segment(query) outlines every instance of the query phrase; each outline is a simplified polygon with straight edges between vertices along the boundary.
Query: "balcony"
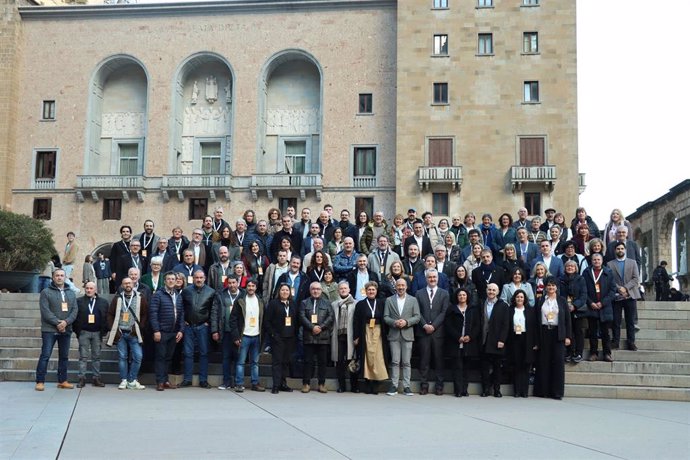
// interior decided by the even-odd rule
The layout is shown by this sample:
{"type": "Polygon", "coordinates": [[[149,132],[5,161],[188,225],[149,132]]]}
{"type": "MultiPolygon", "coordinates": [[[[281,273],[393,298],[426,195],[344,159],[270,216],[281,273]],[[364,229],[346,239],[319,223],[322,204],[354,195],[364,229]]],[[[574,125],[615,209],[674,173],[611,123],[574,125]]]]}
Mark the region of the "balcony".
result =
{"type": "Polygon", "coordinates": [[[33,188],[37,190],[48,190],[56,188],[56,182],[55,178],[36,178],[33,182],[33,188]]]}
{"type": "Polygon", "coordinates": [[[377,185],[376,176],[354,176],[352,179],[352,183],[353,187],[366,189],[375,188],[377,185]]]}
{"type": "Polygon", "coordinates": [[[422,191],[428,191],[431,184],[450,184],[453,191],[459,191],[462,184],[462,166],[436,166],[432,167],[428,166],[421,166],[418,171],[418,183],[422,191]]]}
{"type": "Polygon", "coordinates": [[[131,192],[135,193],[139,202],[144,202],[144,190],[146,178],[142,176],[99,175],[85,175],[81,176],[77,176],[77,185],[76,189],[77,199],[80,203],[84,201],[84,194],[89,194],[94,202],[99,202],[99,193],[108,192],[117,192],[122,194],[122,197],[125,202],[129,201],[131,192]]]}
{"type": "Polygon", "coordinates": [[[579,194],[582,194],[586,189],[586,183],[585,181],[586,173],[580,173],[579,172],[578,177],[579,194]]]}
{"type": "Polygon", "coordinates": [[[179,201],[183,202],[185,198],[185,192],[194,191],[201,191],[208,192],[211,201],[216,202],[216,191],[222,190],[225,196],[226,200],[230,201],[231,190],[233,182],[232,176],[228,175],[167,175],[162,177],[162,194],[164,202],[168,202],[170,194],[176,194],[179,201]]]}
{"type": "Polygon", "coordinates": [[[322,174],[257,174],[251,176],[250,188],[254,201],[258,201],[258,193],[265,190],[270,201],[272,200],[275,191],[288,190],[297,190],[302,201],[306,200],[306,192],[310,190],[315,190],[317,201],[321,201],[322,181],[322,174]]]}
{"type": "Polygon", "coordinates": [[[521,190],[524,184],[543,184],[545,190],[552,191],[554,187],[556,179],[556,166],[551,165],[535,166],[527,166],[513,165],[511,168],[511,183],[513,192],[521,190]]]}

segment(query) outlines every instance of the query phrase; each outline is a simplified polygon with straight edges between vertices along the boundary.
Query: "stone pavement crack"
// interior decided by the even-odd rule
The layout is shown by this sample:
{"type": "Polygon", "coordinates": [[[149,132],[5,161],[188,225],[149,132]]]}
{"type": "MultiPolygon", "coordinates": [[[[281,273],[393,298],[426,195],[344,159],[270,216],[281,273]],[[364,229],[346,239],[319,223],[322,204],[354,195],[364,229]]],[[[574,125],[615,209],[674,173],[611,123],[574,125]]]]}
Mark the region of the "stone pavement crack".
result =
{"type": "Polygon", "coordinates": [[[59,458],[65,442],[75,412],[80,398],[82,389],[78,389],[78,393],[77,397],[74,402],[74,406],[73,407],[62,438],[58,452],[56,456],[56,460],[59,458]]]}
{"type": "Polygon", "coordinates": [[[327,448],[333,451],[344,458],[351,460],[351,457],[349,457],[332,446],[324,442],[308,433],[284,419],[261,406],[242,395],[236,394],[240,398],[253,405],[260,410],[268,414],[277,419],[301,433],[327,448]]]}

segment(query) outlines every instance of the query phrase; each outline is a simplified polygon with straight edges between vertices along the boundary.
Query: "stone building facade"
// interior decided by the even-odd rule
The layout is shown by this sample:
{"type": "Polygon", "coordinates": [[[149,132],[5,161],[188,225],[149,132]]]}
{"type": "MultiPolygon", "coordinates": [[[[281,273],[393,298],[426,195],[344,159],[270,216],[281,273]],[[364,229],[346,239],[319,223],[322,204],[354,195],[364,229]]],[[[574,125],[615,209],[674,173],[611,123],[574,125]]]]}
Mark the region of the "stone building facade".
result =
{"type": "Polygon", "coordinates": [[[189,232],[200,216],[222,205],[231,218],[252,207],[262,219],[270,207],[307,206],[317,210],[329,202],[337,210],[383,210],[387,217],[411,207],[445,216],[468,212],[512,212],[526,204],[538,215],[548,206],[572,211],[584,182],[578,173],[577,134],[575,4],[570,0],[455,1],[451,0],[315,0],[262,2],[233,0],[214,3],[42,6],[13,8],[14,19],[2,23],[14,31],[12,63],[13,87],[1,93],[16,105],[0,106],[10,123],[2,124],[0,155],[4,175],[0,187],[3,207],[45,219],[59,237],[74,230],[86,249],[117,239],[117,227],[126,223],[139,230],[146,217],[155,220],[158,234],[167,234],[177,223],[189,232]]]}

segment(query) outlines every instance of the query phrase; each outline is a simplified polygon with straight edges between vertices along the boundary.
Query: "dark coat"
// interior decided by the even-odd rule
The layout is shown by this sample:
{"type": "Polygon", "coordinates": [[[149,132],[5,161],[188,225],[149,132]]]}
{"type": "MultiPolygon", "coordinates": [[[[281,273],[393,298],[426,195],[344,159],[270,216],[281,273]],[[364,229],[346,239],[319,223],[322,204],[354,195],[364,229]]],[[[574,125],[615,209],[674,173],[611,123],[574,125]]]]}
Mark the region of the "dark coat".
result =
{"type": "MultiPolygon", "coordinates": [[[[423,234],[422,239],[422,247],[419,248],[420,253],[419,256],[422,260],[427,254],[433,254],[433,249],[429,237],[423,234]]],[[[404,240],[404,254],[407,255],[408,253],[408,247],[412,244],[417,244],[415,237],[413,235],[404,240]]]]}
{"type": "Polygon", "coordinates": [[[305,299],[300,303],[299,310],[299,317],[300,323],[303,328],[303,343],[306,345],[312,344],[317,345],[326,345],[330,344],[331,333],[333,328],[334,316],[333,310],[330,302],[322,298],[315,300],[310,297],[305,299]],[[312,331],[313,327],[317,325],[321,327],[321,331],[318,335],[314,335],[312,331]],[[316,310],[317,319],[317,323],[312,323],[311,316],[316,310]],[[316,302],[316,309],[314,309],[314,302],[316,302]]]}
{"type": "Polygon", "coordinates": [[[593,267],[589,266],[585,271],[583,275],[587,290],[587,294],[588,316],[597,318],[603,322],[608,322],[613,321],[613,309],[612,304],[616,292],[614,275],[608,267],[601,267],[604,271],[599,278],[599,294],[602,307],[599,311],[591,308],[591,304],[597,302],[597,292],[594,280],[593,267]]]}
{"type": "Polygon", "coordinates": [[[459,344],[459,339],[462,337],[463,325],[465,326],[465,335],[470,337],[470,341],[464,344],[463,348],[465,357],[478,356],[479,352],[479,343],[481,339],[480,324],[477,307],[470,304],[463,315],[458,308],[457,305],[451,304],[446,311],[444,322],[445,336],[447,344],[448,355],[452,358],[456,357],[460,351],[459,344]]]}
{"type": "Polygon", "coordinates": [[[498,342],[506,343],[510,325],[509,310],[508,304],[497,298],[492,311],[492,315],[489,319],[487,336],[485,341],[483,341],[484,317],[485,302],[481,303],[478,309],[478,314],[480,322],[479,333],[480,343],[483,342],[480,346],[481,350],[486,354],[500,355],[504,355],[505,351],[505,346],[501,349],[498,348],[498,342]]]}
{"type": "MultiPolygon", "coordinates": [[[[369,327],[369,322],[371,318],[371,310],[366,300],[362,300],[356,304],[354,312],[352,337],[353,341],[359,340],[356,349],[356,355],[360,360],[364,357],[367,349],[366,338],[366,331],[369,327]]],[[[385,299],[381,298],[376,298],[375,302],[374,319],[376,324],[381,326],[381,338],[380,342],[383,348],[384,356],[388,357],[388,345],[389,341],[385,339],[388,333],[388,327],[384,321],[385,299]]],[[[363,376],[364,366],[360,366],[360,375],[363,376]]]]}
{"type": "Polygon", "coordinates": [[[567,300],[570,297],[575,310],[573,313],[576,318],[587,316],[588,309],[587,296],[587,289],[585,279],[579,274],[575,273],[574,276],[570,277],[566,275],[560,279],[560,292],[559,294],[567,300]]]}
{"type": "Polygon", "coordinates": [[[84,296],[77,298],[77,306],[78,310],[77,314],[77,318],[72,325],[72,329],[78,338],[82,330],[95,332],[99,332],[102,338],[108,331],[107,313],[109,305],[108,301],[102,297],[96,295],[96,299],[94,308],[95,322],[94,324],[89,324],[88,322],[90,298],[84,296]]]}
{"type": "MultiPolygon", "coordinates": [[[[564,298],[559,295],[557,296],[558,310],[558,341],[563,341],[567,338],[572,340],[572,325],[571,316],[568,309],[567,302],[564,298]]],[[[542,319],[541,309],[544,303],[547,298],[546,294],[545,296],[538,300],[535,307],[535,313],[537,317],[537,324],[539,325],[541,333],[542,319]]],[[[549,343],[540,336],[539,343],[544,344],[549,343]]]]}
{"type": "MultiPolygon", "coordinates": [[[[230,294],[228,289],[224,289],[216,292],[212,308],[211,317],[211,333],[219,333],[221,342],[222,341],[225,330],[229,328],[230,324],[226,322],[226,318],[225,311],[231,304],[230,294]]],[[[244,295],[243,291],[238,290],[238,296],[232,304],[231,314],[236,305],[237,300],[244,295]]]]}
{"type": "Polygon", "coordinates": [[[415,329],[416,336],[426,337],[428,334],[424,331],[423,326],[429,324],[433,326],[435,330],[430,337],[439,338],[444,338],[445,334],[444,324],[446,312],[450,305],[450,300],[448,291],[437,286],[435,294],[431,303],[430,302],[428,291],[426,288],[418,290],[415,295],[420,309],[421,319],[415,329]]]}
{"type": "Polygon", "coordinates": [[[520,335],[524,335],[524,341],[518,341],[519,336],[514,329],[514,319],[515,309],[512,305],[509,310],[509,321],[510,319],[509,332],[506,347],[506,356],[508,361],[519,364],[536,362],[536,353],[534,347],[539,345],[540,332],[535,307],[526,307],[524,312],[525,316],[525,331],[520,335]],[[517,349],[518,344],[525,348],[517,349]]]}
{"type": "Polygon", "coordinates": [[[297,304],[290,299],[288,300],[289,310],[289,316],[291,319],[291,326],[285,326],[286,313],[284,304],[278,299],[272,299],[265,308],[265,315],[263,323],[265,332],[273,341],[289,339],[296,337],[299,325],[298,320],[297,304]]]}
{"type": "Polygon", "coordinates": [[[482,272],[483,263],[472,271],[471,277],[477,291],[480,301],[484,301],[486,298],[486,293],[487,285],[493,283],[497,284],[499,288],[499,293],[503,286],[508,280],[504,270],[501,266],[495,264],[490,276],[489,281],[484,276],[482,272]]]}

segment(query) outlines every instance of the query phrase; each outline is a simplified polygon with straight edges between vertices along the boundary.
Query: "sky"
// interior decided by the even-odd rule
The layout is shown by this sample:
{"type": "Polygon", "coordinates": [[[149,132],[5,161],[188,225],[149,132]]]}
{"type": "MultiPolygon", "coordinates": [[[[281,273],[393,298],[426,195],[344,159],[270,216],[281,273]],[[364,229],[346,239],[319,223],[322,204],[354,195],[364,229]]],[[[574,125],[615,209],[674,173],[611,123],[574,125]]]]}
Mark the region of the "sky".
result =
{"type": "Polygon", "coordinates": [[[580,197],[580,203],[598,224],[606,224],[612,208],[620,208],[626,216],[635,211],[638,207],[663,195],[672,187],[690,176],[690,135],[690,114],[690,61],[687,47],[690,43],[688,32],[690,21],[690,0],[577,0],[578,66],[579,171],[586,174],[587,189],[580,197]]]}

